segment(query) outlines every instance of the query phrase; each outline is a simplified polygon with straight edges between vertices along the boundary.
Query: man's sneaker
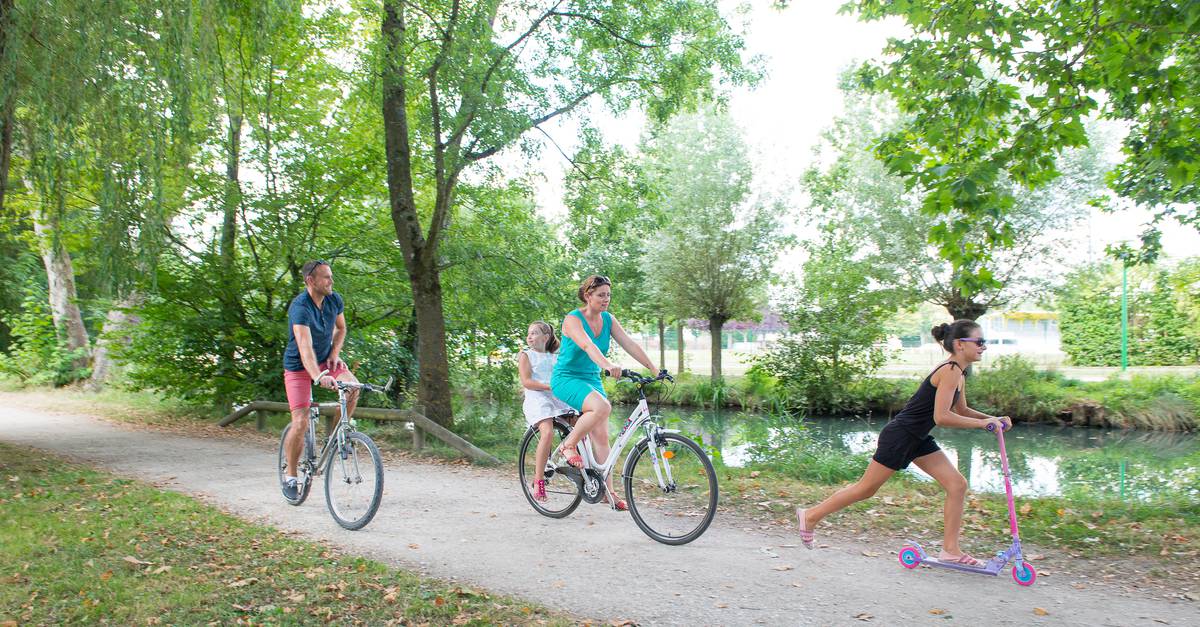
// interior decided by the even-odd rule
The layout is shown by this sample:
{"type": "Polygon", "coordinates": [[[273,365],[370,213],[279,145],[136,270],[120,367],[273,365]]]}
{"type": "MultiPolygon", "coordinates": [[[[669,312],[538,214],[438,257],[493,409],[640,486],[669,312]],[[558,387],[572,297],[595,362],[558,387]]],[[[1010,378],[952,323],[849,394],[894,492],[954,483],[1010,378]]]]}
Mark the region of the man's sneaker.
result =
{"type": "Polygon", "coordinates": [[[294,478],[286,478],[282,484],[282,492],[286,499],[291,500],[296,500],[299,496],[299,492],[297,480],[294,478]]]}

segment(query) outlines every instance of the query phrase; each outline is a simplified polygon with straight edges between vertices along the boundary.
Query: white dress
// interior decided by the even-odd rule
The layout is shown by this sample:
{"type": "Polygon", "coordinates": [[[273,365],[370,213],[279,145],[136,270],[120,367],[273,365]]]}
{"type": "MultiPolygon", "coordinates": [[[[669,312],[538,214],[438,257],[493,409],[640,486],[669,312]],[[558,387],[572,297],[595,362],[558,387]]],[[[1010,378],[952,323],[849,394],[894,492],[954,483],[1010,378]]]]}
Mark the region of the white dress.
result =
{"type": "MultiPolygon", "coordinates": [[[[571,411],[570,407],[554,396],[550,391],[533,390],[524,387],[524,398],[523,409],[528,424],[533,425],[543,420],[571,411]]],[[[531,379],[549,385],[554,367],[558,357],[556,353],[542,352],[527,349],[522,352],[527,356],[531,367],[531,379]]]]}

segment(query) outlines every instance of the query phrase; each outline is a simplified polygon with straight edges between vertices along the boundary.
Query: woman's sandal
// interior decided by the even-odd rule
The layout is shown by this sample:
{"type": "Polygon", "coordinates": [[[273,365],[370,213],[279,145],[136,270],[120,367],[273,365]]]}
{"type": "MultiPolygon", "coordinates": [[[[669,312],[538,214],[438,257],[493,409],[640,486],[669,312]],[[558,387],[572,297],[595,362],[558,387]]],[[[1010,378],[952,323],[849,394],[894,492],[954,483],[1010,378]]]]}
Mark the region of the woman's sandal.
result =
{"type": "Polygon", "coordinates": [[[545,480],[537,480],[532,483],[533,491],[533,500],[543,503],[549,501],[545,490],[545,480]]]}
{"type": "Polygon", "coordinates": [[[952,563],[975,568],[982,567],[984,563],[966,552],[958,556],[954,556],[948,555],[944,550],[939,554],[938,561],[944,563],[952,563]]]}
{"type": "Polygon", "coordinates": [[[566,451],[560,446],[556,452],[563,457],[569,466],[576,468],[582,469],[584,464],[581,455],[579,455],[577,450],[573,448],[570,453],[566,451]]]}
{"type": "Polygon", "coordinates": [[[813,531],[807,528],[806,511],[797,507],[796,513],[801,541],[804,547],[811,550],[815,547],[815,536],[813,531]]]}
{"type": "Polygon", "coordinates": [[[628,505],[625,501],[617,497],[611,492],[606,492],[604,499],[604,501],[618,511],[628,511],[628,505]],[[612,499],[616,499],[614,506],[612,499]]]}

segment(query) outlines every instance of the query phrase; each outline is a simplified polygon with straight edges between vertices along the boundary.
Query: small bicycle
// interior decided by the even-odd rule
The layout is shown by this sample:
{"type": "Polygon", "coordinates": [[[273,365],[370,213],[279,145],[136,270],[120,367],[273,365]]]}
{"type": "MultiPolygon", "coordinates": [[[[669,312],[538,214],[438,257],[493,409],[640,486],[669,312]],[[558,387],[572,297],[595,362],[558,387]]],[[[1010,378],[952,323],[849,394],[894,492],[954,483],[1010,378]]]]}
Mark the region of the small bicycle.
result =
{"type": "MultiPolygon", "coordinates": [[[[696,539],[705,532],[715,517],[718,500],[717,478],[709,457],[698,444],[678,431],[662,428],[656,421],[660,416],[651,415],[645,393],[646,386],[664,380],[674,380],[664,372],[656,377],[646,377],[625,369],[620,380],[635,383],[639,398],[637,406],[625,423],[604,464],[596,462],[589,437],[585,437],[580,448],[584,462],[583,469],[574,468],[561,459],[555,465],[553,453],[544,470],[548,500],[543,503],[535,500],[530,490],[530,482],[534,475],[535,454],[541,435],[536,427],[530,427],[523,439],[519,456],[519,478],[525,498],[537,512],[550,518],[562,518],[571,514],[583,500],[593,504],[606,500],[607,481],[623,451],[635,432],[641,430],[644,434],[627,457],[622,470],[623,486],[631,516],[642,531],[658,542],[680,546],[696,539]]],[[[575,414],[566,414],[554,418],[554,451],[573,428],[570,420],[575,414]]],[[[616,508],[614,497],[609,507],[616,508]]]]}
{"type": "MultiPolygon", "coordinates": [[[[391,382],[382,387],[363,383],[336,381],[338,402],[310,406],[310,419],[298,465],[297,497],[293,499],[285,498],[290,504],[298,506],[306,500],[314,478],[324,472],[327,506],[334,520],[345,529],[358,530],[368,524],[378,511],[382,496],[384,477],[382,459],[377,447],[370,437],[356,430],[356,422],[352,417],[346,418],[349,392],[354,389],[383,393],[389,390],[391,382]],[[316,450],[316,429],[320,407],[340,407],[341,417],[319,454],[316,450]]],[[[283,429],[278,452],[278,474],[281,484],[287,468],[285,444],[291,428],[290,424],[283,429]]]]}

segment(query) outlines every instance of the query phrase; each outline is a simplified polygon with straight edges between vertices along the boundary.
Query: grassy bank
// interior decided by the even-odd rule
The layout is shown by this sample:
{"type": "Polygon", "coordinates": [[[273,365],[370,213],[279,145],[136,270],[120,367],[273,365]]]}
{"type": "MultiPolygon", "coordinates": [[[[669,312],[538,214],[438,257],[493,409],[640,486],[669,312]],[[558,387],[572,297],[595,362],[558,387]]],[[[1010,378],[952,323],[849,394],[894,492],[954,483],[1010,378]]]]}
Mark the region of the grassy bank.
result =
{"type": "Polygon", "coordinates": [[[421,577],[368,560],[340,555],[318,544],[291,540],[274,529],[248,524],[185,496],[122,479],[31,450],[0,444],[0,565],[0,623],[44,624],[112,622],[118,624],[328,624],[493,624],[534,623],[571,624],[569,618],[524,602],[421,577]]]}

